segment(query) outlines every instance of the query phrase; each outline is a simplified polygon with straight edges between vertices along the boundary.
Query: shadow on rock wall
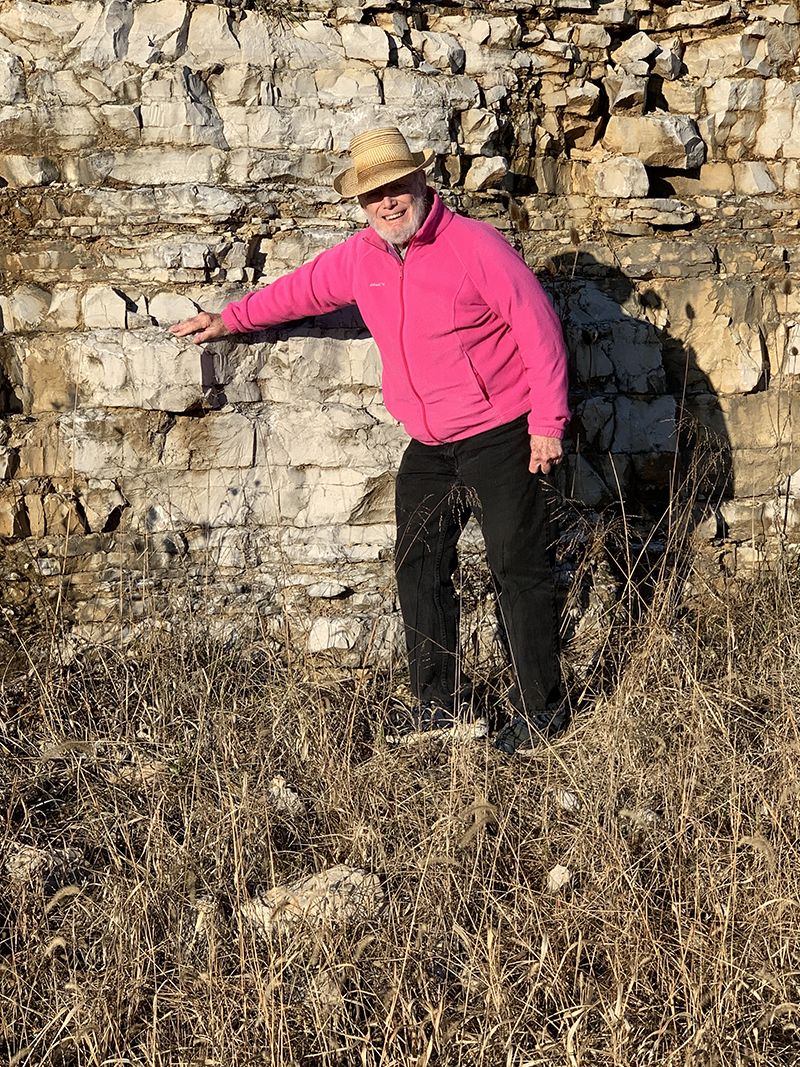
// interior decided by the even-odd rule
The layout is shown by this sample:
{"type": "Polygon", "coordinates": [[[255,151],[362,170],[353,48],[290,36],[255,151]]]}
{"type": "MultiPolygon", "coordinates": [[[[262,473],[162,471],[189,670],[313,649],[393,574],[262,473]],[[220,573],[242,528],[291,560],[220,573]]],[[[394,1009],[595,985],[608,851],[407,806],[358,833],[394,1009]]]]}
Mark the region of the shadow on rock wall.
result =
{"type": "MultiPolygon", "coordinates": [[[[558,486],[566,497],[598,510],[615,504],[662,534],[680,520],[684,532],[703,517],[716,516],[718,537],[724,534],[720,505],[731,492],[731,461],[729,444],[712,383],[700,365],[695,349],[656,324],[663,309],[663,297],[654,286],[636,287],[620,269],[598,261],[590,252],[554,257],[551,279],[543,278],[562,320],[569,355],[573,419],[573,449],[558,486]]],[[[688,301],[682,311],[691,320],[698,312],[688,301]]]]}

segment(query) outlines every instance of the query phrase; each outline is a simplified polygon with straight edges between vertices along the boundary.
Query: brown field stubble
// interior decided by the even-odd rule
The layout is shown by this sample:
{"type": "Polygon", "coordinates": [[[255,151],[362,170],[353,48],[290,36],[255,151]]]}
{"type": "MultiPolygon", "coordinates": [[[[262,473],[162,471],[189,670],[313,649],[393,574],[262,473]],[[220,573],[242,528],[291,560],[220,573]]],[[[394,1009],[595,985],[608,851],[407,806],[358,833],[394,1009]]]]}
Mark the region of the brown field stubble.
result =
{"type": "Polygon", "coordinates": [[[608,614],[602,652],[569,732],[529,757],[508,759],[483,742],[387,747],[379,730],[394,679],[368,671],[349,677],[265,652],[257,655],[162,631],[123,652],[108,649],[4,683],[0,741],[0,1063],[23,1065],[314,1065],[519,1067],[796,1065],[800,1059],[800,865],[797,845],[800,793],[798,575],[785,568],[720,592],[707,588],[690,609],[677,607],[675,572],[658,575],[646,609],[608,614]],[[378,873],[387,898],[381,913],[337,925],[296,924],[265,939],[243,921],[239,908],[254,895],[339,863],[378,873]],[[61,851],[61,864],[27,878],[18,873],[20,846],[61,851]],[[306,808],[291,815],[270,800],[270,782],[280,774],[306,808]],[[570,870],[569,885],[548,893],[547,874],[558,864],[570,870]]]}

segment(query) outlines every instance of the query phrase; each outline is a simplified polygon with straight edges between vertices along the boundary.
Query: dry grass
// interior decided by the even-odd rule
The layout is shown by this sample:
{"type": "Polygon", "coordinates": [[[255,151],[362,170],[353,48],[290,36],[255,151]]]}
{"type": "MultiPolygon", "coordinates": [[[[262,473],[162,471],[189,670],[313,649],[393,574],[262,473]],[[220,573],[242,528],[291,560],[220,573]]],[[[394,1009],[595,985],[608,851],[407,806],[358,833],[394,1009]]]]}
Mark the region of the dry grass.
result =
{"type": "MultiPolygon", "coordinates": [[[[289,669],[278,655],[227,651],[198,638],[162,635],[124,654],[107,650],[5,684],[0,741],[0,1062],[19,1065],[314,1064],[499,1067],[605,1065],[796,1065],[800,1060],[800,870],[797,847],[800,806],[800,748],[795,719],[800,679],[799,581],[786,570],[720,593],[707,588],[693,610],[675,607],[683,570],[654,566],[646,609],[638,599],[640,587],[620,585],[620,608],[599,618],[602,655],[578,664],[573,687],[588,692],[567,735],[528,758],[507,759],[481,741],[456,747],[438,741],[398,751],[384,745],[378,726],[395,680],[380,675],[338,676],[307,664],[289,669]],[[388,897],[384,911],[366,922],[321,928],[302,924],[269,942],[240,920],[239,905],[260,891],[341,862],[379,873],[388,897]],[[21,845],[77,851],[47,876],[11,879],[5,868],[21,845]],[[269,803],[269,781],[280,773],[303,798],[307,812],[294,818],[269,803]],[[558,863],[570,869],[573,882],[558,893],[546,893],[547,873],[558,863]]],[[[598,571],[596,545],[577,568],[598,571]]]]}

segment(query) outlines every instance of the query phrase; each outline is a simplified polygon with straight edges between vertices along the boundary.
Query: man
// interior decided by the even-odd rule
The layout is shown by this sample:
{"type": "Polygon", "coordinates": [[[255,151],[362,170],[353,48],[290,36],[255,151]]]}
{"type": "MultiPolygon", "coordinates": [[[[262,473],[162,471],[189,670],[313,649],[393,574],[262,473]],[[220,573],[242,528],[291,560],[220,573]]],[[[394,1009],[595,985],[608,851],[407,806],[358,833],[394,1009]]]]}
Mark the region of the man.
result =
{"type": "Polygon", "coordinates": [[[221,315],[202,313],[170,329],[201,343],[357,304],[382,356],[384,403],[412,437],[400,464],[396,487],[396,574],[408,648],[411,685],[417,704],[393,715],[385,736],[394,742],[447,729],[464,736],[485,737],[487,720],[474,709],[471,683],[460,673],[458,601],[453,586],[457,541],[472,507],[480,520],[516,679],[510,699],[514,714],[494,742],[503,752],[525,751],[540,738],[558,732],[568,721],[560,687],[546,476],[562,459],[562,437],[568,421],[566,361],[560,325],[545,294],[522,259],[493,227],[453,214],[426,184],[424,172],[433,160],[433,151],[412,153],[400,131],[392,127],[362,133],[351,142],[352,166],[333,182],[341,196],[357,196],[370,226],[266,287],[226,306],[221,315]]]}

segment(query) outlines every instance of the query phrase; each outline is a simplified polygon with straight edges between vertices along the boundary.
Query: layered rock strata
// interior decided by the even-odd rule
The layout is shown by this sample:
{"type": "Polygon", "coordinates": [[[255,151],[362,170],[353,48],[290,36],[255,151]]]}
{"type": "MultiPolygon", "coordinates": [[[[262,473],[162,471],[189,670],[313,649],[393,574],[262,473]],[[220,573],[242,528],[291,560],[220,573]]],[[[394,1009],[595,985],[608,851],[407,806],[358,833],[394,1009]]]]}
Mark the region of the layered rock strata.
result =
{"type": "Polygon", "coordinates": [[[656,513],[695,457],[692,490],[710,515],[701,532],[718,537],[732,567],[795,541],[800,520],[800,463],[791,443],[800,363],[800,296],[792,284],[800,257],[800,22],[797,5],[578,0],[419,7],[401,0],[338,8],[313,0],[297,10],[276,2],[188,3],[178,0],[43,3],[3,0],[0,7],[0,214],[2,228],[0,510],[4,611],[18,627],[33,603],[55,608],[75,635],[99,637],[163,614],[171,600],[228,628],[253,615],[265,635],[291,634],[313,651],[334,650],[352,665],[391,647],[399,631],[391,584],[392,480],[405,435],[381,407],[379,355],[354,310],[203,348],[172,338],[166,327],[201,308],[212,310],[298,265],[362,225],[358,209],[331,189],[352,134],[369,127],[399,124],[415,149],[430,145],[438,155],[432,179],[451,206],[496,225],[536,269],[562,315],[573,364],[574,440],[561,491],[598,509],[621,497],[656,513]]]}

